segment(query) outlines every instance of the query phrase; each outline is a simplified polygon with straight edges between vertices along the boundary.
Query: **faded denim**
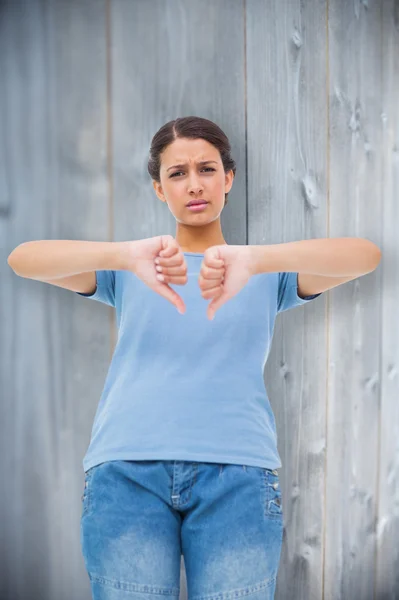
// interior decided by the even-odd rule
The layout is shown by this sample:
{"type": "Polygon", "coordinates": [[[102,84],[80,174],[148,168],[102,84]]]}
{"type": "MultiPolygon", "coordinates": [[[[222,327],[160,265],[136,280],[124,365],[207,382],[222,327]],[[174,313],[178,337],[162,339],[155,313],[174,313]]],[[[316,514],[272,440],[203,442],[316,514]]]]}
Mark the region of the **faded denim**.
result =
{"type": "Polygon", "coordinates": [[[278,471],[265,468],[242,465],[179,461],[134,461],[116,460],[102,463],[91,468],[85,474],[85,485],[82,498],[81,539],[82,551],[91,586],[93,600],[160,600],[160,596],[179,599],[181,554],[183,553],[186,573],[188,600],[225,600],[250,595],[251,600],[273,600],[283,538],[283,513],[278,471]]]}

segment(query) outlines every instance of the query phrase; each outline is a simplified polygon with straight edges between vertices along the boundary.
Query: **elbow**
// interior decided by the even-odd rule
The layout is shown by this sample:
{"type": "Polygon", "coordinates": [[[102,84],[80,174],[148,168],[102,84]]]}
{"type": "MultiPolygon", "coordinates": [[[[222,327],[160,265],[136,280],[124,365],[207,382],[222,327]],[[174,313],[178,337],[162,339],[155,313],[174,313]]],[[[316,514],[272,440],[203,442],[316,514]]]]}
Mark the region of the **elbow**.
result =
{"type": "Polygon", "coordinates": [[[17,274],[18,274],[16,270],[16,252],[18,248],[17,246],[8,256],[7,262],[11,269],[17,274]]]}
{"type": "Polygon", "coordinates": [[[370,272],[375,270],[378,266],[380,262],[382,257],[382,253],[380,249],[376,246],[373,252],[372,265],[371,270],[370,272]]]}
{"type": "Polygon", "coordinates": [[[13,253],[11,253],[8,257],[7,261],[9,266],[13,269],[12,262],[12,257],[13,253]]]}
{"type": "Polygon", "coordinates": [[[19,273],[17,272],[15,267],[9,259],[8,262],[7,260],[9,266],[15,274],[19,275],[19,273]]]}

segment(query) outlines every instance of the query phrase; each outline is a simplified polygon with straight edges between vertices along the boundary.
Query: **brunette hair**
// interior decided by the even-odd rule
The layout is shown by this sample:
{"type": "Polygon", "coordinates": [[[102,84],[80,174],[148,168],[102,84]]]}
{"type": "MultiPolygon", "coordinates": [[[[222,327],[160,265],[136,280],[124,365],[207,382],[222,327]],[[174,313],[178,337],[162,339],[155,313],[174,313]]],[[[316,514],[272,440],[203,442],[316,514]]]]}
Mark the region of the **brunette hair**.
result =
{"type": "MultiPolygon", "coordinates": [[[[207,119],[195,116],[188,116],[173,120],[168,122],[159,129],[152,139],[148,163],[148,172],[152,179],[160,184],[160,177],[161,155],[168,145],[178,138],[203,139],[210,143],[219,150],[225,174],[232,170],[235,177],[236,169],[236,164],[231,155],[231,146],[227,137],[220,127],[213,122],[207,119]]],[[[224,207],[228,202],[228,193],[226,193],[224,207]]]]}

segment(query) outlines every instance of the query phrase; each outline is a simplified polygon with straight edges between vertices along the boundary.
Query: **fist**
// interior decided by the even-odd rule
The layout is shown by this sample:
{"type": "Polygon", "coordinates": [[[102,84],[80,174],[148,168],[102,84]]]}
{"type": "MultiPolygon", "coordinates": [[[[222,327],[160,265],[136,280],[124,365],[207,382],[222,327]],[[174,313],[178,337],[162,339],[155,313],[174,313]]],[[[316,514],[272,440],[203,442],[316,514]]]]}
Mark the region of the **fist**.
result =
{"type": "Polygon", "coordinates": [[[126,254],[127,258],[127,269],[131,271],[149,287],[172,303],[182,315],[185,311],[185,305],[182,299],[168,284],[179,285],[183,285],[187,283],[187,265],[184,255],[175,239],[170,235],[164,235],[130,242],[126,242],[127,246],[126,254]],[[163,268],[161,273],[157,267],[163,268]],[[156,263],[157,259],[159,264],[156,263]]]}
{"type": "Polygon", "coordinates": [[[239,293],[249,280],[254,273],[254,264],[252,250],[252,246],[226,245],[212,246],[205,251],[199,278],[199,284],[204,298],[212,298],[211,302],[208,306],[208,318],[212,320],[217,310],[230,299],[239,293]]]}

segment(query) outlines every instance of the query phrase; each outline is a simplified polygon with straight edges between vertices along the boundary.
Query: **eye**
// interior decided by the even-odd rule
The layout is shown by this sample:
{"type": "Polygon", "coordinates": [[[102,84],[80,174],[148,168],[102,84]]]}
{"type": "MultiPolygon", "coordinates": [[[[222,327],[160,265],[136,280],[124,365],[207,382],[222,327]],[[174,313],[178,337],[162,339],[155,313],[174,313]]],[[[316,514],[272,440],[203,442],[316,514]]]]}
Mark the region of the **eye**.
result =
{"type": "MultiPolygon", "coordinates": [[[[180,173],[182,173],[182,171],[178,172],[176,172],[169,177],[171,178],[180,173]]],[[[210,169],[211,171],[215,171],[215,169],[210,167],[206,167],[203,169],[202,170],[206,169],[210,169]]]]}

